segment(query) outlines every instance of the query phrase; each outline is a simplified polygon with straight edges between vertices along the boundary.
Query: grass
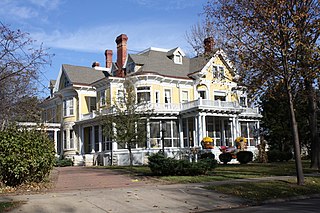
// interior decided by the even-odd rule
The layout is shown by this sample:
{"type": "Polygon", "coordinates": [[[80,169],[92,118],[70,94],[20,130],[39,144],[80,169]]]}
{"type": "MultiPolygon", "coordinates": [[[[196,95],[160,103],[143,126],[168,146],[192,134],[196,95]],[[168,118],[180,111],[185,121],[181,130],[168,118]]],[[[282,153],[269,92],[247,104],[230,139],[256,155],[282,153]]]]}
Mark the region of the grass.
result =
{"type": "MultiPolygon", "coordinates": [[[[207,175],[199,176],[169,176],[153,177],[161,182],[170,183],[192,183],[209,182],[231,180],[254,178],[260,178],[274,176],[292,176],[285,180],[274,180],[254,182],[252,181],[249,182],[233,183],[218,185],[212,185],[205,188],[221,193],[240,197],[249,200],[251,202],[260,203],[267,200],[292,197],[296,196],[316,194],[320,194],[320,177],[305,177],[305,185],[301,186],[297,186],[295,164],[294,162],[280,162],[278,163],[263,164],[257,163],[252,163],[243,165],[235,164],[219,165],[214,171],[207,175]]],[[[146,166],[139,166],[137,167],[133,167],[129,170],[129,167],[107,167],[109,168],[120,171],[130,171],[130,174],[137,175],[152,176],[150,169],[146,166]]],[[[317,171],[309,168],[310,161],[303,161],[303,168],[304,174],[316,173],[317,171]]]]}
{"type": "MultiPolygon", "coordinates": [[[[237,164],[229,164],[225,165],[221,164],[212,172],[207,175],[203,176],[170,176],[156,177],[160,180],[166,181],[168,183],[194,183],[205,182],[220,181],[237,179],[258,178],[274,176],[296,176],[295,166],[294,162],[278,162],[280,163],[265,164],[257,163],[253,163],[241,165],[237,164]]],[[[312,173],[317,172],[309,168],[309,164],[308,160],[303,162],[304,174],[312,173]]],[[[141,172],[144,170],[148,172],[146,174],[150,175],[151,171],[147,168],[140,168],[141,172]]]]}
{"type": "Polygon", "coordinates": [[[0,202],[0,213],[4,212],[8,212],[13,209],[23,204],[21,203],[23,202],[0,202]]]}
{"type": "Polygon", "coordinates": [[[296,180],[292,178],[285,181],[278,180],[270,181],[255,182],[245,183],[237,183],[218,185],[212,185],[205,188],[221,193],[228,194],[250,200],[250,202],[260,203],[272,199],[278,199],[298,196],[316,194],[320,193],[320,177],[305,177],[305,185],[301,186],[296,184],[296,180]]]}

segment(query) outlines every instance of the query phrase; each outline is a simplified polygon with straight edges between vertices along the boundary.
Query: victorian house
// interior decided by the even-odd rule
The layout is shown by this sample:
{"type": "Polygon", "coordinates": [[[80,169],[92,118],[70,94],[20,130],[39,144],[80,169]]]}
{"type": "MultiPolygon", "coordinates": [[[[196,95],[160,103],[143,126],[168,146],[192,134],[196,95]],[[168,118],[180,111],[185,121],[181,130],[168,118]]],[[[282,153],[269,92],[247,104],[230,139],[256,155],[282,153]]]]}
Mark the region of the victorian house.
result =
{"type": "Polygon", "coordinates": [[[76,165],[91,165],[96,162],[102,165],[125,165],[129,163],[128,150],[103,135],[103,127],[98,117],[111,112],[112,104],[107,104],[107,100],[117,101],[123,94],[123,82],[128,79],[134,84],[137,102],[147,103],[146,107],[152,111],[152,115],[148,117],[145,129],[147,133],[144,142],[136,145],[133,151],[134,157],[134,164],[142,164],[146,162],[147,156],[163,148],[168,156],[176,157],[195,148],[202,149],[201,142],[204,137],[211,137],[214,142],[214,148],[210,151],[219,156],[221,146],[234,146],[236,137],[241,136],[247,139],[247,149],[254,152],[259,141],[258,133],[260,114],[258,108],[253,108],[248,105],[246,90],[233,82],[234,72],[232,64],[222,50],[213,48],[213,38],[208,38],[204,40],[205,51],[202,55],[192,58],[187,57],[183,50],[178,47],[172,49],[150,48],[136,54],[127,54],[127,47],[128,37],[122,33],[116,39],[117,48],[116,62],[112,62],[113,54],[112,50],[105,50],[105,67],[96,62],[90,67],[63,64],[56,81],[51,82],[51,97],[42,103],[44,124],[53,132],[58,154],[74,159],[76,165]]]}

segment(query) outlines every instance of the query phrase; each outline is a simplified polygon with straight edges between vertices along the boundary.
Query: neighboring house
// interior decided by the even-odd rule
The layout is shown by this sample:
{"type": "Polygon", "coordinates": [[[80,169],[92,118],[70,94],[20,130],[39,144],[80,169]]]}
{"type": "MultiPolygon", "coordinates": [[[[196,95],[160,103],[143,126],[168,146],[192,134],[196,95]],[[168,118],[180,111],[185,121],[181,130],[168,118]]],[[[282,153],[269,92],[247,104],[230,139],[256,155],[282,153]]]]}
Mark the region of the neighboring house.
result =
{"type": "Polygon", "coordinates": [[[135,164],[145,164],[148,155],[161,149],[164,143],[166,155],[171,156],[177,156],[190,151],[191,149],[201,147],[201,142],[204,137],[208,136],[214,139],[214,147],[212,151],[218,158],[220,146],[234,146],[235,137],[241,136],[246,137],[248,142],[248,150],[255,151],[260,138],[256,136],[259,125],[260,114],[258,108],[250,108],[247,104],[247,98],[245,90],[232,81],[234,75],[231,64],[222,50],[213,50],[213,39],[205,39],[206,52],[201,56],[193,58],[188,58],[180,47],[169,50],[157,48],[150,48],[136,54],[127,54],[127,36],[122,34],[116,38],[117,48],[117,61],[112,63],[112,50],[105,50],[106,68],[100,67],[99,63],[93,63],[92,68],[63,64],[55,84],[51,88],[52,96],[43,102],[43,120],[47,126],[55,126],[54,137],[58,154],[74,158],[76,164],[92,165],[92,160],[96,159],[99,164],[108,165],[113,164],[124,165],[129,163],[127,149],[118,146],[117,142],[108,140],[102,133],[103,128],[99,120],[99,115],[110,112],[110,107],[105,100],[117,100],[122,94],[124,80],[129,79],[135,85],[137,96],[137,102],[146,102],[153,113],[148,119],[146,127],[147,136],[145,141],[133,150],[135,164]],[[98,159],[93,157],[98,155],[98,159]]]}

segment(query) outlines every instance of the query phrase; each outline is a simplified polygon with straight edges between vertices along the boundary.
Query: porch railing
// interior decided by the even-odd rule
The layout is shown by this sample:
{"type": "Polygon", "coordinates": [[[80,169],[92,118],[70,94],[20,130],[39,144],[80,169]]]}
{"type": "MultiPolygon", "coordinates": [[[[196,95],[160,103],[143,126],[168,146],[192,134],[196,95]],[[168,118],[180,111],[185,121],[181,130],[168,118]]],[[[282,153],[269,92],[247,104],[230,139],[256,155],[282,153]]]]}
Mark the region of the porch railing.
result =
{"type": "MultiPolygon", "coordinates": [[[[189,109],[201,107],[202,108],[228,110],[235,110],[241,112],[241,114],[258,114],[259,112],[258,108],[252,108],[242,107],[236,102],[232,102],[216,100],[199,99],[188,102],[179,104],[167,103],[148,103],[144,105],[142,105],[137,109],[144,110],[149,110],[155,113],[159,112],[162,113],[170,112],[173,113],[180,113],[180,111],[190,110],[189,109]]],[[[80,115],[80,119],[83,120],[92,119],[96,117],[100,114],[108,114],[114,112],[115,108],[109,108],[107,109],[103,109],[98,112],[94,111],[90,113],[80,115]]]]}

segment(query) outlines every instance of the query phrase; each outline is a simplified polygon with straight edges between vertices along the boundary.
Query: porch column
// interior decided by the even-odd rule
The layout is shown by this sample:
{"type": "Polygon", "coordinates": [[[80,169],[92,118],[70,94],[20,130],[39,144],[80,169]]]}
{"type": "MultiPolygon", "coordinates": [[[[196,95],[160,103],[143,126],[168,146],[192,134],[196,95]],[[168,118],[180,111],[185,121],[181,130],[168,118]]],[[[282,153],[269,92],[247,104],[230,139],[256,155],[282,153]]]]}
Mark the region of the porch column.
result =
{"type": "Polygon", "coordinates": [[[257,138],[257,145],[261,143],[260,138],[260,122],[258,119],[257,124],[257,135],[258,133],[257,138]]]}
{"type": "Polygon", "coordinates": [[[179,119],[179,132],[180,146],[182,148],[184,148],[183,131],[183,124],[182,120],[184,119],[180,118],[179,119]]]}
{"type": "MultiPolygon", "coordinates": [[[[118,145],[116,141],[115,142],[113,138],[112,145],[112,152],[118,150],[118,145]]],[[[112,124],[113,130],[116,134],[116,132],[115,123],[112,124]]]]}
{"type": "Polygon", "coordinates": [[[54,139],[55,153],[58,154],[57,151],[58,153],[57,147],[58,139],[57,134],[58,130],[54,130],[54,139]]]}
{"type": "Polygon", "coordinates": [[[221,131],[222,135],[221,133],[221,137],[220,141],[221,139],[221,144],[225,146],[227,145],[226,143],[225,130],[224,126],[225,127],[224,125],[226,120],[225,119],[221,119],[220,121],[221,127],[221,131]]]}
{"type": "Polygon", "coordinates": [[[70,129],[68,128],[64,130],[66,130],[66,136],[64,137],[66,137],[65,141],[66,145],[65,144],[66,149],[70,149],[70,129]]]}
{"type": "Polygon", "coordinates": [[[235,145],[234,142],[237,136],[236,124],[236,120],[234,116],[232,119],[232,145],[234,146],[235,145]]]}
{"type": "Polygon", "coordinates": [[[200,142],[201,141],[203,137],[202,136],[202,117],[200,114],[196,117],[197,123],[196,121],[197,129],[197,138],[195,146],[199,146],[200,142]]]}
{"type": "Polygon", "coordinates": [[[79,126],[80,130],[80,134],[79,147],[79,153],[84,154],[84,142],[83,144],[84,140],[84,127],[81,128],[80,124],[79,126]]]}
{"type": "Polygon", "coordinates": [[[205,137],[207,136],[206,129],[206,118],[205,120],[206,116],[204,115],[202,115],[202,136],[201,140],[205,137]]]}
{"type": "Polygon", "coordinates": [[[188,126],[189,122],[189,118],[186,118],[186,125],[187,133],[186,138],[187,136],[187,144],[189,148],[191,143],[190,142],[190,137],[189,133],[190,135],[189,128],[189,124],[188,126]]]}
{"type": "Polygon", "coordinates": [[[99,152],[103,151],[102,150],[102,137],[103,139],[102,134],[102,127],[103,126],[99,125],[99,132],[98,130],[99,134],[99,152]]]}
{"type": "Polygon", "coordinates": [[[150,130],[151,132],[150,127],[150,120],[148,117],[146,125],[146,132],[147,130],[146,134],[147,133],[146,137],[147,143],[147,149],[150,149],[151,148],[150,139],[150,130]]]}

